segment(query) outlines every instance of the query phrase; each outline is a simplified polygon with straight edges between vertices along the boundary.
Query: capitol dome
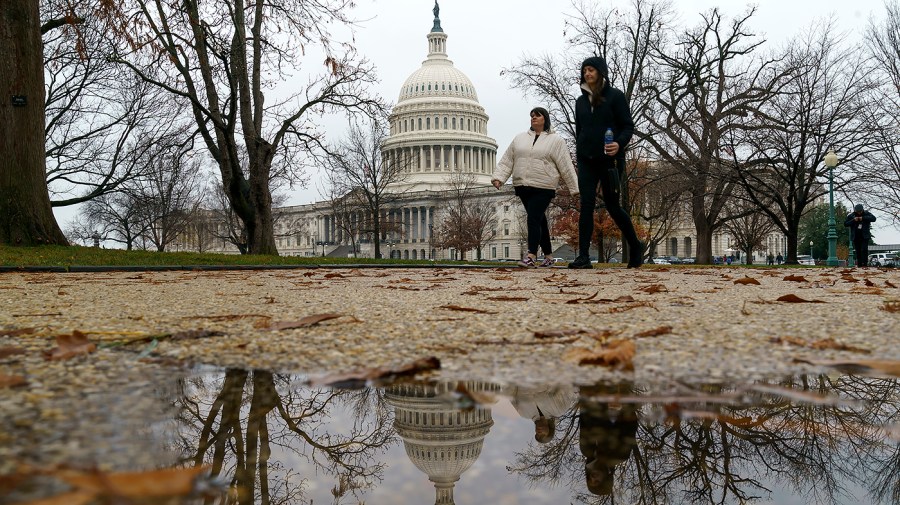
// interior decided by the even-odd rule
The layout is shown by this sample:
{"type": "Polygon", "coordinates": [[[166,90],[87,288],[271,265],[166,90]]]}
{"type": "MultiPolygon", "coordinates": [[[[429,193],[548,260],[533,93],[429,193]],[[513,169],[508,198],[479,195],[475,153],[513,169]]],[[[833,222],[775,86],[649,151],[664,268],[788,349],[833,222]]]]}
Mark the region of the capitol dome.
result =
{"type": "Polygon", "coordinates": [[[390,186],[396,191],[425,190],[439,191],[448,189],[448,177],[455,172],[473,175],[475,184],[488,186],[496,162],[497,142],[487,135],[488,115],[478,101],[477,93],[471,80],[452,63],[447,54],[447,35],[440,26],[439,9],[436,2],[434,24],[427,36],[428,53],[420,68],[412,73],[401,87],[398,101],[390,116],[390,135],[381,146],[386,163],[402,169],[404,176],[390,186]]]}

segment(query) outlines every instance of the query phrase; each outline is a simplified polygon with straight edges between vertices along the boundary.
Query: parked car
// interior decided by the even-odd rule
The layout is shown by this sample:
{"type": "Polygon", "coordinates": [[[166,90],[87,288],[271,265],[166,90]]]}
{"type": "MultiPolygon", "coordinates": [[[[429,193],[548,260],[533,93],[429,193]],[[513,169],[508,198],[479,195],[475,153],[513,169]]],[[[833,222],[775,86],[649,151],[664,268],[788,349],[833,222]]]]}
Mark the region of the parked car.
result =
{"type": "Polygon", "coordinates": [[[674,265],[677,264],[681,264],[685,262],[680,258],[676,256],[666,256],[668,257],[664,257],[669,263],[674,265]]]}
{"type": "Polygon", "coordinates": [[[889,267],[900,266],[900,259],[896,253],[875,253],[868,256],[868,263],[870,266],[885,267],[889,267]]]}
{"type": "Polygon", "coordinates": [[[799,264],[802,265],[809,265],[813,266],[815,265],[815,261],[813,257],[809,255],[798,255],[797,258],[799,264]]]}
{"type": "Polygon", "coordinates": [[[672,264],[664,257],[656,257],[651,259],[653,264],[663,265],[667,265],[672,264]]]}
{"type": "Polygon", "coordinates": [[[696,262],[696,258],[694,257],[690,257],[688,258],[684,258],[682,261],[683,264],[695,264],[696,262]]]}

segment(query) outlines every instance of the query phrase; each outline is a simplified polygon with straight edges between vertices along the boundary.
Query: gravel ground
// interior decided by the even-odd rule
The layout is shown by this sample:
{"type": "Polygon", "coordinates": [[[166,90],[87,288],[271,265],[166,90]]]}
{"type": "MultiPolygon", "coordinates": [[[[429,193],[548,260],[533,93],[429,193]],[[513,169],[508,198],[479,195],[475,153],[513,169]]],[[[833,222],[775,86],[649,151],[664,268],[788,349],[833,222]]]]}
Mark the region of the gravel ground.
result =
{"type": "Polygon", "coordinates": [[[501,384],[557,383],[579,385],[600,380],[633,379],[648,384],[746,381],[811,370],[810,366],[792,362],[798,357],[812,360],[900,360],[900,270],[660,268],[597,270],[531,269],[310,269],[224,272],[0,274],[0,377],[19,376],[28,382],[16,387],[0,387],[0,476],[17,460],[47,464],[76,461],[110,467],[141,467],[141,457],[153,458],[153,449],[140,447],[140,430],[157,420],[164,423],[166,408],[159,390],[177,386],[172,370],[183,370],[185,364],[259,368],[314,377],[358,369],[393,367],[428,356],[440,358],[441,368],[434,376],[442,379],[482,379],[501,384]],[[632,340],[636,346],[633,371],[579,365],[565,357],[573,348],[597,349],[599,335],[632,340]],[[80,331],[101,348],[64,361],[46,361],[43,353],[55,347],[55,336],[80,331]],[[276,323],[298,321],[318,314],[338,314],[342,316],[297,329],[272,330],[276,323]],[[830,338],[856,350],[817,349],[803,344],[830,338]],[[537,339],[536,332],[582,330],[580,334],[537,339]],[[109,445],[95,445],[97,430],[130,434],[105,437],[109,445]],[[787,294],[823,303],[790,303],[775,300],[787,294]],[[158,338],[158,345],[150,343],[156,334],[203,338],[158,338]],[[742,284],[735,281],[750,276],[761,284],[742,284]],[[1,350],[13,348],[25,352],[4,356],[1,350]],[[222,334],[182,333],[196,330],[219,332],[222,334]],[[657,329],[658,336],[638,336],[657,329]]]}

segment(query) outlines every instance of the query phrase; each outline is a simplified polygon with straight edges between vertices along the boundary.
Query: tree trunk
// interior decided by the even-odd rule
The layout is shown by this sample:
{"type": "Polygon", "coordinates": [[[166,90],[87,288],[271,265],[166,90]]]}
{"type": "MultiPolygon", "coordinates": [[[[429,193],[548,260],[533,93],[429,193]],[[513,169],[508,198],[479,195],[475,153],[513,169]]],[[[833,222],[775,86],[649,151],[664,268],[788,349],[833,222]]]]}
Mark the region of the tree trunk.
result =
{"type": "Polygon", "coordinates": [[[712,264],[712,230],[707,221],[702,207],[699,209],[694,209],[694,221],[697,237],[697,241],[696,264],[712,264]]]}
{"type": "Polygon", "coordinates": [[[0,202],[0,243],[25,246],[50,244],[69,245],[53,215],[46,183],[46,173],[44,130],[44,90],[42,46],[38,2],[31,0],[1,0],[0,5],[0,107],[0,202]]]}
{"type": "Polygon", "coordinates": [[[787,251],[784,258],[784,264],[791,264],[795,265],[798,264],[798,246],[799,224],[799,219],[797,219],[795,223],[794,220],[788,222],[786,235],[787,245],[787,251]]]}

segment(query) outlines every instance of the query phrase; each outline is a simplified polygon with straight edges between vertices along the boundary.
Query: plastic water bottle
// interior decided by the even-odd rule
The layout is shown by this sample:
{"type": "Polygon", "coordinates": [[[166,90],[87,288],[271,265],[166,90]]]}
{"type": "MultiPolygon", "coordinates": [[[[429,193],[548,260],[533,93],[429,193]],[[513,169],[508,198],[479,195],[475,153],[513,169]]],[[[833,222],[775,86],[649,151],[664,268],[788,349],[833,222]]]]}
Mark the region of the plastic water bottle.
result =
{"type": "Polygon", "coordinates": [[[614,136],[612,128],[608,128],[605,133],[604,138],[604,140],[605,144],[609,144],[613,142],[614,142],[614,136]]]}

